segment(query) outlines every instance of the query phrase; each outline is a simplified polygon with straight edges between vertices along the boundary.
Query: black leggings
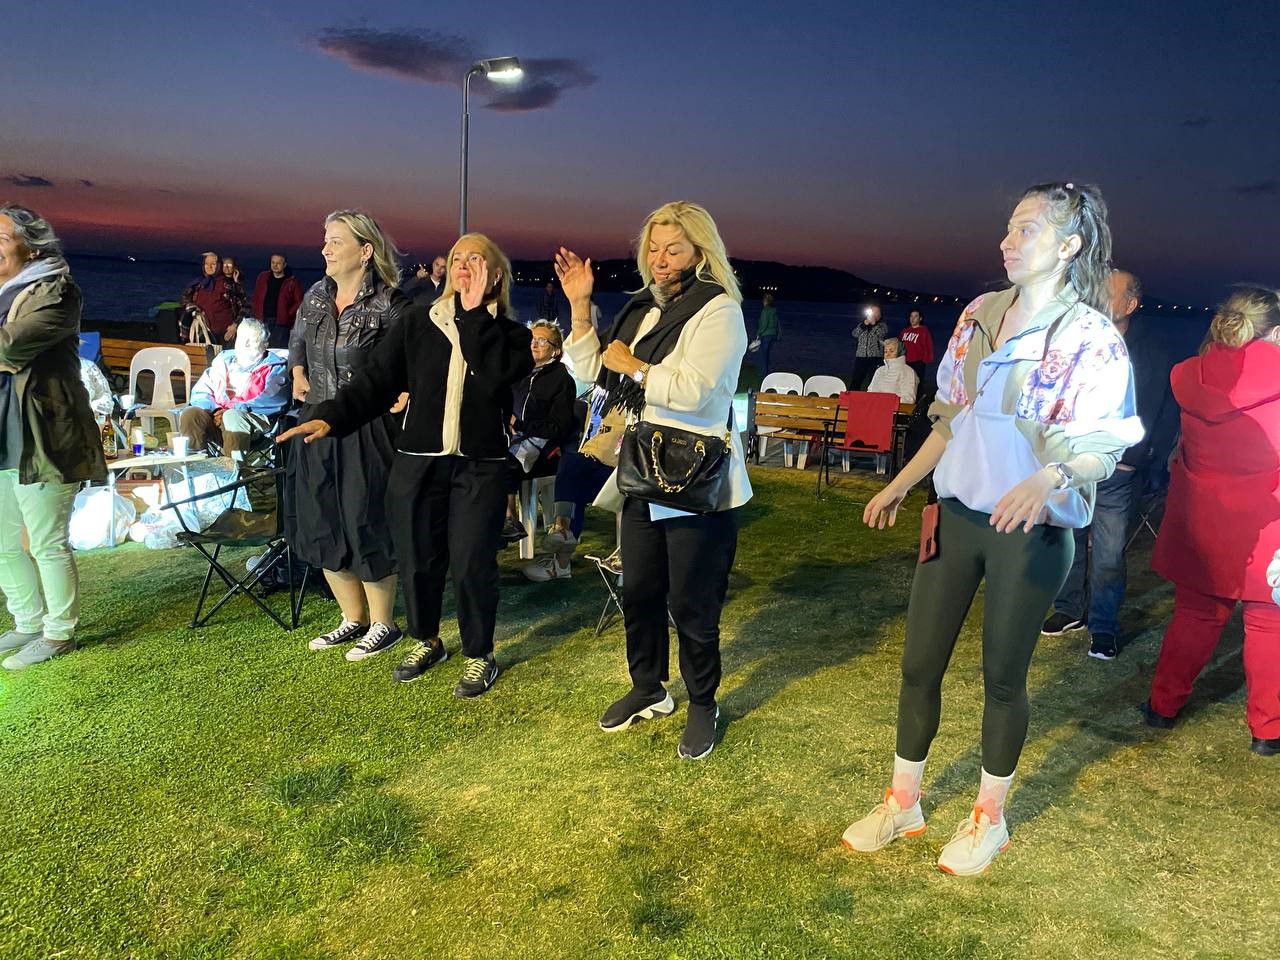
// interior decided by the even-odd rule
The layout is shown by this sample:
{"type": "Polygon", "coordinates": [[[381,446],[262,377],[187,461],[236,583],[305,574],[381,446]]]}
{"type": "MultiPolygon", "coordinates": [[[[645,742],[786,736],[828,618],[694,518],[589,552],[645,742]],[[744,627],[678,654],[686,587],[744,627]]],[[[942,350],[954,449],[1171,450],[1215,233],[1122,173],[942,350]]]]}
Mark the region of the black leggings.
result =
{"type": "Polygon", "coordinates": [[[989,523],[990,515],[969,509],[955,499],[942,499],[938,558],[916,567],[908,611],[898,715],[897,754],[907,761],[924,761],[938,728],[941,708],[941,684],[961,628],[981,580],[986,579],[982,648],[985,700],[982,727],[982,760],[985,771],[996,776],[1012,776],[1025,740],[1029,713],[1026,679],[1043,620],[1070,567],[1075,549],[1071,530],[1045,525],[1035,526],[1031,533],[999,533],[989,523]]]}

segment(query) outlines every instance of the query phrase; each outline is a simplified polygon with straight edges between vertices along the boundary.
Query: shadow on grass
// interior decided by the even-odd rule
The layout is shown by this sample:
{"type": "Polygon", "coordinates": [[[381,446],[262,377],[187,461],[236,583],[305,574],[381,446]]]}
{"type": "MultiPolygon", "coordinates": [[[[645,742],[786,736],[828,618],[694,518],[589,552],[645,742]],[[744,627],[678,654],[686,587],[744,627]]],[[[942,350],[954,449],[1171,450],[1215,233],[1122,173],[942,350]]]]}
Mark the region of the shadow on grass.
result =
{"type": "MultiPolygon", "coordinates": [[[[1092,765],[1103,764],[1121,749],[1145,745],[1153,749],[1166,734],[1146,726],[1136,707],[1149,696],[1151,676],[1143,661],[1134,662],[1121,674],[1123,661],[1103,662],[1087,657],[1088,632],[1082,629],[1064,639],[1078,648],[1064,668],[1045,678],[1030,697],[1030,725],[1027,744],[1050,737],[1055,741],[1033,771],[1014,787],[1010,800],[1010,815],[1015,823],[1029,823],[1074,792],[1083,773],[1092,765]]],[[[1231,697],[1243,687],[1242,637],[1238,611],[1224,631],[1213,661],[1197,680],[1192,697],[1179,716],[1182,722],[1209,706],[1231,697]]],[[[981,747],[976,745],[946,766],[930,786],[931,806],[937,807],[960,794],[976,794],[981,762],[981,747]]],[[[1157,651],[1167,621],[1150,609],[1150,596],[1143,592],[1125,619],[1126,632],[1133,638],[1125,647],[1136,647],[1154,640],[1157,651]]],[[[1134,562],[1147,562],[1144,554],[1134,562]]]]}
{"type": "Polygon", "coordinates": [[[829,560],[800,561],[783,576],[762,584],[769,599],[752,617],[737,628],[735,641],[725,650],[726,672],[745,672],[746,678],[720,702],[726,724],[760,707],[793,683],[872,651],[881,642],[884,626],[900,617],[905,609],[886,595],[883,603],[854,610],[847,599],[890,578],[910,580],[910,566],[898,558],[877,557],[848,564],[829,560]],[[778,638],[792,635],[799,624],[807,631],[803,641],[782,644],[778,638]],[[833,594],[834,584],[844,587],[833,594]]]}

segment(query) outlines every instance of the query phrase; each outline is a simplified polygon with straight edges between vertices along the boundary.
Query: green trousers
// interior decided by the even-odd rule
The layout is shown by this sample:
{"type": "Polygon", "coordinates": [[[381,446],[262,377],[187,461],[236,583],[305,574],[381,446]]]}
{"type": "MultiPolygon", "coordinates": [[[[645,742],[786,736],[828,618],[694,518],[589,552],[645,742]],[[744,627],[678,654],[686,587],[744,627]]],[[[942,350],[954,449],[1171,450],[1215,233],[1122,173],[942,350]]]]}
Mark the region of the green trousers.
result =
{"type": "Polygon", "coordinates": [[[916,567],[908,611],[898,715],[896,754],[908,761],[924,761],[939,725],[942,681],[960,631],[979,586],[986,579],[982,648],[985,699],[982,726],[982,768],[996,776],[1012,776],[1025,740],[1029,713],[1026,683],[1030,662],[1047,611],[1065,580],[1073,558],[1074,544],[1071,530],[1039,524],[1030,532],[999,533],[989,523],[990,515],[969,509],[953,498],[940,500],[939,556],[916,567]]]}

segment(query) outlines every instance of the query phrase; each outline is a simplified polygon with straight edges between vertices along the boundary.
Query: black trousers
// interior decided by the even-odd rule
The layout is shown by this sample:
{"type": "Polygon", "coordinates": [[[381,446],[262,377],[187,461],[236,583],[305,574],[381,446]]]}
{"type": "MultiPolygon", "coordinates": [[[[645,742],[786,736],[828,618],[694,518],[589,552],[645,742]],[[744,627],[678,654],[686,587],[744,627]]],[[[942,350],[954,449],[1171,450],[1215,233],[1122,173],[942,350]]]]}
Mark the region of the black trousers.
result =
{"type": "Polygon", "coordinates": [[[982,644],[983,677],[985,698],[982,725],[982,766],[996,777],[1013,775],[1025,740],[1029,714],[1026,679],[1043,620],[1072,563],[1074,542],[1071,530],[1041,524],[1030,532],[999,533],[989,523],[990,515],[967,508],[956,499],[940,499],[939,557],[916,567],[908,609],[898,714],[896,754],[909,761],[925,760],[940,721],[942,681],[961,628],[981,581],[986,580],[982,644]]]}
{"type": "Polygon", "coordinates": [[[446,574],[452,571],[462,649],[466,657],[485,657],[492,652],[499,592],[497,553],[505,510],[507,465],[504,461],[476,460],[457,456],[427,457],[396,454],[387,485],[387,516],[406,602],[408,635],[423,641],[438,636],[446,574]]]}
{"type": "Polygon", "coordinates": [[[669,653],[668,608],[677,628],[680,670],[692,704],[713,705],[721,676],[719,622],[736,549],[739,510],[654,521],[649,518],[649,505],[629,497],[622,510],[621,549],[624,577],[622,597],[629,671],[634,687],[645,692],[655,692],[668,677],[669,653]]]}

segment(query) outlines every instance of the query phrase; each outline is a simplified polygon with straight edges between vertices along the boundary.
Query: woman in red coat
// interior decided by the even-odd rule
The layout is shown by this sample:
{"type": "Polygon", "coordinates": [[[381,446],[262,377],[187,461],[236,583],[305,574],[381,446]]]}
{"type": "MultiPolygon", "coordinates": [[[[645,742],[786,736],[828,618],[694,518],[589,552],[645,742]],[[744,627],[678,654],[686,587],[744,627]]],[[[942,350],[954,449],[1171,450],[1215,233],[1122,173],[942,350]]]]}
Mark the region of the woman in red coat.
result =
{"type": "Polygon", "coordinates": [[[1280,547],[1280,294],[1264,288],[1242,287],[1217,311],[1201,354],[1174,367],[1171,377],[1173,393],[1181,408],[1181,446],[1173,466],[1167,503],[1152,561],[1153,570],[1175,584],[1175,608],[1157,663],[1150,698],[1141,708],[1151,726],[1170,727],[1190,695],[1193,683],[1210,658],[1223,628],[1239,600],[1244,603],[1244,663],[1248,692],[1247,720],[1253,736],[1252,751],[1265,756],[1280,754],[1280,615],[1266,578],[1267,566],[1280,547]]]}

